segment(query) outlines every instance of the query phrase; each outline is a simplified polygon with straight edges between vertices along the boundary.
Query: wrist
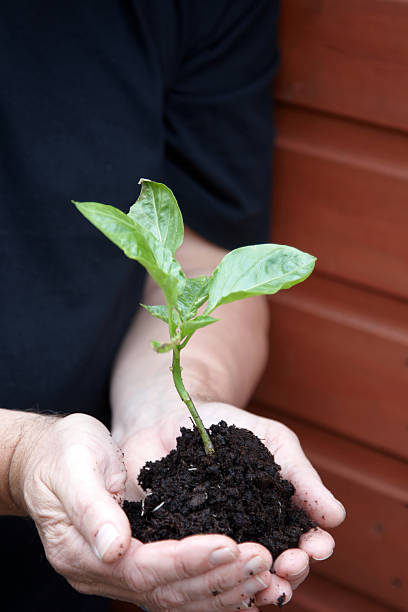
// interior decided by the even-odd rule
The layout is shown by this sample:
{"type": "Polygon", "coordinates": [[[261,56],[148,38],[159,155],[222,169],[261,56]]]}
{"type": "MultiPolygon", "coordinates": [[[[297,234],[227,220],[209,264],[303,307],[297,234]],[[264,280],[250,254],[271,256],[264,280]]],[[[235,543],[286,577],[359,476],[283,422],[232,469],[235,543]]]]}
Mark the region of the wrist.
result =
{"type": "Polygon", "coordinates": [[[136,398],[133,404],[126,411],[122,411],[113,418],[111,432],[113,438],[121,448],[126,444],[127,440],[136,434],[139,434],[145,430],[158,429],[165,419],[173,415],[180,418],[188,414],[186,407],[178,397],[175,401],[167,401],[163,400],[143,402],[136,398]]]}
{"type": "MultiPolygon", "coordinates": [[[[170,417],[182,420],[186,417],[189,422],[189,411],[178,394],[172,380],[168,365],[158,372],[154,381],[148,381],[143,388],[122,388],[121,393],[111,394],[112,416],[112,426],[111,433],[116,442],[121,446],[134,434],[153,427],[159,427],[163,420],[170,417]]],[[[186,382],[186,388],[197,409],[201,406],[219,400],[218,393],[212,392],[208,383],[210,377],[207,368],[189,367],[183,368],[183,376],[186,382]]]]}
{"type": "Polygon", "coordinates": [[[7,484],[12,514],[24,516],[28,514],[27,507],[25,501],[25,484],[27,479],[28,467],[34,459],[34,451],[39,445],[42,438],[52,426],[60,417],[51,416],[31,413],[25,413],[19,412],[19,417],[16,421],[15,438],[15,444],[9,462],[7,476],[7,484]]]}

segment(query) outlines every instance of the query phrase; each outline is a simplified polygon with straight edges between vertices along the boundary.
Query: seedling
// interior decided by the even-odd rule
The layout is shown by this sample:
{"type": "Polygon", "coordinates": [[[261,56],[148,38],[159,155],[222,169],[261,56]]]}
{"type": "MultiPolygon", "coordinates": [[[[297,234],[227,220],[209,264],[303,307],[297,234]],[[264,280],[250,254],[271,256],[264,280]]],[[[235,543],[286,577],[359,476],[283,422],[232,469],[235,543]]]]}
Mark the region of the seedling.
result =
{"type": "Polygon", "coordinates": [[[218,306],[248,297],[264,294],[273,294],[282,289],[286,289],[306,279],[311,273],[315,264],[315,258],[290,246],[263,244],[238,248],[225,255],[211,276],[187,277],[175,257],[175,253],[182,243],[184,236],[183,219],[177,202],[171,190],[163,184],[141,178],[141,193],[127,214],[112,206],[91,202],[74,202],[79,211],[130,258],[138,261],[147,271],[161,289],[165,299],[165,305],[142,305],[150,314],[167,323],[169,330],[169,341],[165,343],[152,341],[153,349],[159,353],[172,351],[173,355],[171,370],[175,386],[181,399],[185,403],[202,438],[206,454],[214,454],[214,447],[190,396],[185,387],[181,375],[180,354],[196,331],[217,321],[211,314],[218,306]]]}

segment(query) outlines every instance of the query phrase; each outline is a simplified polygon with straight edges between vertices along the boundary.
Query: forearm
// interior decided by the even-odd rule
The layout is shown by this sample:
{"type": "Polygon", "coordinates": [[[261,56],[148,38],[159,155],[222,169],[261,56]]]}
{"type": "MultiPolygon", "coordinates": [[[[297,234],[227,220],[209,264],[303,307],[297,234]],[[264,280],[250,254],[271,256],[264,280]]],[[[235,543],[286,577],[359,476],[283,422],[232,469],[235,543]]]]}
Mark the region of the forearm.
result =
{"type": "MultiPolygon", "coordinates": [[[[220,321],[196,333],[181,354],[184,384],[195,401],[224,401],[241,407],[246,404],[262,371],[266,359],[268,318],[265,298],[253,298],[222,306],[214,314],[220,321]]],[[[112,382],[113,427],[118,439],[122,438],[122,432],[134,426],[142,426],[157,418],[157,411],[186,410],[178,397],[171,379],[171,353],[157,354],[151,348],[150,340],[168,341],[167,326],[143,310],[138,313],[129,331],[116,361],[112,382]]],[[[185,243],[177,255],[188,276],[210,274],[226,252],[206,242],[187,230],[185,243]]],[[[160,304],[160,290],[149,280],[145,287],[144,304],[160,304]]]]}

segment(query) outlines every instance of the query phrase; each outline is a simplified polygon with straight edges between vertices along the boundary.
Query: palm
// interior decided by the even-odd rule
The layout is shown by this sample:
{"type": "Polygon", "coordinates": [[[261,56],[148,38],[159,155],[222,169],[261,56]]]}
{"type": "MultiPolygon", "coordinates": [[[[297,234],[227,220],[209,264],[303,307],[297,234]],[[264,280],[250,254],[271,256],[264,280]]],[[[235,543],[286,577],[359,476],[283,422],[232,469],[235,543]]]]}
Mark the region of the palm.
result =
{"type": "MultiPolygon", "coordinates": [[[[205,426],[209,428],[212,424],[224,420],[228,423],[249,429],[260,438],[274,455],[276,460],[282,467],[282,475],[293,482],[297,490],[296,502],[305,507],[312,519],[316,520],[323,515],[325,519],[319,523],[332,527],[342,522],[344,518],[344,510],[322,483],[317,473],[304,455],[296,436],[281,423],[260,417],[230,405],[221,403],[204,403],[198,407],[205,426]],[[312,499],[318,502],[308,507],[305,500],[312,499]]],[[[152,417],[147,424],[130,435],[123,447],[128,474],[127,495],[128,499],[140,499],[144,494],[137,482],[137,477],[146,460],[154,460],[163,457],[174,447],[181,426],[192,427],[187,411],[179,409],[169,413],[163,418],[152,417]]],[[[309,559],[322,560],[331,555],[334,547],[334,541],[331,535],[321,529],[314,529],[303,535],[299,543],[299,548],[285,551],[274,561],[274,573],[271,578],[269,587],[263,593],[263,603],[275,602],[280,593],[285,592],[289,598],[292,591],[307,577],[309,570],[309,559]]],[[[255,546],[243,543],[239,547],[255,546]]],[[[260,547],[265,555],[269,554],[264,548],[260,547]]]]}
{"type": "MultiPolygon", "coordinates": [[[[135,500],[141,498],[143,494],[142,490],[137,483],[137,477],[144,464],[149,460],[156,460],[168,454],[176,446],[176,439],[180,432],[180,427],[192,427],[192,423],[186,410],[178,410],[150,423],[145,427],[137,429],[134,434],[127,438],[126,443],[122,445],[125,455],[125,461],[128,473],[127,492],[128,497],[135,500]]],[[[233,424],[250,429],[260,438],[266,438],[269,420],[263,419],[228,404],[214,403],[207,403],[200,406],[200,413],[207,428],[223,419],[229,424],[233,424]]]]}
{"type": "MultiPolygon", "coordinates": [[[[322,483],[319,476],[305,456],[295,435],[281,423],[252,414],[227,404],[219,403],[207,403],[200,406],[200,413],[207,428],[212,424],[224,420],[228,423],[249,429],[259,437],[274,455],[277,462],[282,468],[282,475],[293,482],[297,490],[295,501],[304,507],[312,518],[325,527],[334,527],[344,519],[344,513],[340,505],[322,483]],[[309,506],[307,500],[312,498],[313,503],[309,506]]],[[[137,482],[137,476],[145,462],[163,457],[173,448],[181,426],[191,426],[187,411],[180,410],[169,414],[156,422],[152,422],[129,438],[124,448],[126,465],[128,472],[128,485],[127,494],[129,499],[140,499],[143,493],[137,482]]],[[[316,559],[327,557],[333,549],[333,539],[328,533],[319,529],[311,532],[303,537],[300,545],[304,558],[304,553],[316,559]]],[[[284,562],[282,572],[287,574],[287,563],[284,562]]],[[[284,552],[279,558],[286,559],[284,552]]]]}

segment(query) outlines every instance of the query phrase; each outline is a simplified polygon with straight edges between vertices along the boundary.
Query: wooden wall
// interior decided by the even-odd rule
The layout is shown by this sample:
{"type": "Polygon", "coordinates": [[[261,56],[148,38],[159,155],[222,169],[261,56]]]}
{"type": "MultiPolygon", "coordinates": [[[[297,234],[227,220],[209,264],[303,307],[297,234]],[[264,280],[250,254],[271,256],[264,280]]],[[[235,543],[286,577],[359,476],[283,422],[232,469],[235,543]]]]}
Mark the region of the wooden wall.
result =
{"type": "Polygon", "coordinates": [[[268,366],[255,398],[254,411],[281,419],[297,431],[305,449],[325,481],[347,507],[348,519],[334,534],[338,544],[331,560],[315,565],[311,577],[295,594],[289,609],[296,611],[331,612],[408,611],[408,310],[408,2],[392,0],[283,0],[281,27],[282,66],[276,91],[278,136],[274,172],[274,196],[271,234],[273,241],[297,246],[319,257],[315,274],[303,284],[271,298],[271,352],[268,366]]]}

